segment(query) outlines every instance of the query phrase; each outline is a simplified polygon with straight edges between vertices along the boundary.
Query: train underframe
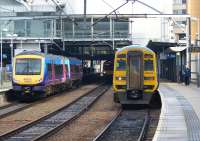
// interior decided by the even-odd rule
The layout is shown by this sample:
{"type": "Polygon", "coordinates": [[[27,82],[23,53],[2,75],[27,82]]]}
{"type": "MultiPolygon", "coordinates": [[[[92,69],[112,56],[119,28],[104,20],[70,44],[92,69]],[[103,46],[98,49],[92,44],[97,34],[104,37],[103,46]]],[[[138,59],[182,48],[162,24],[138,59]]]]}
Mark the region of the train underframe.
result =
{"type": "Polygon", "coordinates": [[[9,90],[6,94],[6,96],[8,100],[12,100],[17,99],[23,101],[30,101],[35,100],[41,98],[48,97],[46,96],[50,95],[64,91],[64,90],[72,88],[74,86],[78,87],[79,85],[80,87],[81,81],[79,80],[75,80],[77,81],[70,81],[66,83],[50,85],[44,85],[46,86],[38,85],[26,85],[20,86],[22,85],[16,85],[16,83],[13,87],[13,89],[9,90]]]}
{"type": "Polygon", "coordinates": [[[136,90],[138,91],[132,91],[116,92],[114,94],[114,102],[121,103],[119,104],[126,105],[150,105],[151,101],[152,102],[154,95],[158,95],[158,92],[157,91],[150,93],[146,93],[141,90],[136,90]]]}

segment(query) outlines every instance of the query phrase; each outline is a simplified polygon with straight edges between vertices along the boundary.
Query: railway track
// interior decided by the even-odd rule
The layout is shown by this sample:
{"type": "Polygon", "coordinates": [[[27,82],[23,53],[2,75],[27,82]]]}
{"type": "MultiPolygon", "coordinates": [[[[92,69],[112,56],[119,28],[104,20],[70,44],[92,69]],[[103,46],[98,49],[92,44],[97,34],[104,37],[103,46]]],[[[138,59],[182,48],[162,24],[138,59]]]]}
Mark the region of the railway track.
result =
{"type": "MultiPolygon", "coordinates": [[[[54,95],[51,96],[44,99],[41,99],[32,103],[20,103],[14,102],[1,107],[0,108],[0,119],[10,115],[13,114],[14,114],[25,109],[37,104],[41,103],[42,101],[42,103],[49,100],[61,95],[63,92],[62,93],[54,95]]],[[[75,89],[71,89],[67,92],[70,92],[74,90],[75,89]]]]}
{"type": "Polygon", "coordinates": [[[144,138],[144,141],[152,141],[155,133],[156,132],[158,123],[160,116],[161,109],[152,109],[149,113],[149,123],[148,130],[144,138]]]}
{"type": "Polygon", "coordinates": [[[106,127],[93,141],[124,141],[122,140],[130,141],[134,141],[132,140],[138,141],[142,141],[144,138],[144,136],[148,128],[149,118],[149,111],[147,110],[137,110],[133,111],[129,110],[122,110],[124,111],[120,111],[118,114],[106,127]]]}
{"type": "Polygon", "coordinates": [[[90,107],[98,98],[108,90],[110,86],[106,85],[102,85],[89,92],[85,95],[76,100],[60,109],[33,122],[29,124],[17,129],[13,131],[0,136],[0,140],[21,140],[26,141],[35,140],[39,140],[43,139],[48,136],[52,133],[56,132],[64,126],[69,123],[74,119],[76,118],[90,107]]]}
{"type": "Polygon", "coordinates": [[[6,116],[10,115],[22,110],[31,106],[31,104],[23,103],[13,103],[0,107],[0,119],[5,117],[6,116]]]}

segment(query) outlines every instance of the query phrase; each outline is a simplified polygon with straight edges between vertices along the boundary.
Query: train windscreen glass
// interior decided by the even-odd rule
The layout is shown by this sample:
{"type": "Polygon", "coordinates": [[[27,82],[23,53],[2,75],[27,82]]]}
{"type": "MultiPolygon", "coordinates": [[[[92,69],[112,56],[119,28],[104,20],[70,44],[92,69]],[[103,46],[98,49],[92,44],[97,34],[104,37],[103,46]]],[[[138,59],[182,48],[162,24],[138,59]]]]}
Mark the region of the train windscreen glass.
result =
{"type": "Polygon", "coordinates": [[[22,59],[16,59],[16,63],[15,72],[16,75],[40,75],[41,71],[41,59],[34,59],[24,58],[22,59]]]}
{"type": "Polygon", "coordinates": [[[116,70],[125,70],[126,64],[125,60],[118,60],[116,66],[116,70]]]}
{"type": "Polygon", "coordinates": [[[154,70],[153,65],[153,60],[145,60],[144,63],[144,71],[153,71],[154,70]]]}

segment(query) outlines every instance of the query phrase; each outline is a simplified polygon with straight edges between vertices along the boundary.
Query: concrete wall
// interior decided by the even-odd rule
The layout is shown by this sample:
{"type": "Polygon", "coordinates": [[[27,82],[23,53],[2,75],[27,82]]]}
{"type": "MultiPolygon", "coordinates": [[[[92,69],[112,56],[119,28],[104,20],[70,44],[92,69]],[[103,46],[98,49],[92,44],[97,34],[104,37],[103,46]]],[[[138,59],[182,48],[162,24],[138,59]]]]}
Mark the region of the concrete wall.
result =
{"type": "MultiPolygon", "coordinates": [[[[191,35],[192,33],[191,39],[192,37],[192,41],[193,45],[195,43],[195,39],[197,39],[197,35],[200,31],[199,26],[200,22],[199,24],[200,14],[200,1],[198,0],[188,0],[187,6],[187,10],[188,14],[189,14],[193,17],[192,20],[191,33],[192,31],[191,35]]],[[[197,76],[200,72],[200,67],[199,63],[200,57],[199,59],[199,54],[195,53],[192,53],[191,58],[191,72],[193,72],[192,74],[192,78],[195,82],[197,78],[197,76]]]]}
{"type": "Polygon", "coordinates": [[[197,20],[192,20],[192,39],[194,42],[197,33],[200,32],[200,28],[198,32],[198,28],[199,24],[198,26],[198,20],[200,17],[200,1],[198,0],[188,0],[188,14],[190,14],[192,16],[197,18],[197,20]]]}

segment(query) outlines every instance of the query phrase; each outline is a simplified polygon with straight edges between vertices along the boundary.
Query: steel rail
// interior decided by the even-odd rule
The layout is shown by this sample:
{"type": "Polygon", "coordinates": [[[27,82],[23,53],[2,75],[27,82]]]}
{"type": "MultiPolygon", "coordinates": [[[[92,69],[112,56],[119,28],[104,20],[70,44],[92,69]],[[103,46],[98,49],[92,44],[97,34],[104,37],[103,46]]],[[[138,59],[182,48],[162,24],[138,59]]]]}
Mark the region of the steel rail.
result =
{"type": "MultiPolygon", "coordinates": [[[[116,124],[115,123],[120,116],[121,115],[123,114],[123,110],[120,110],[117,115],[113,118],[105,128],[92,140],[95,141],[101,141],[105,140],[103,138],[108,132],[108,130],[112,127],[110,126],[115,126],[112,124],[116,124]]],[[[148,129],[150,115],[149,117],[149,109],[147,111],[143,111],[148,113],[145,115],[145,116],[141,131],[140,132],[139,137],[138,135],[137,141],[141,141],[144,140],[145,135],[148,129]]],[[[111,138],[110,140],[112,140],[111,138]]]]}
{"type": "Polygon", "coordinates": [[[115,116],[108,124],[97,136],[93,139],[93,141],[97,141],[98,140],[104,135],[106,130],[108,130],[109,127],[110,129],[110,127],[120,115],[122,112],[122,108],[115,116]]]}
{"type": "Polygon", "coordinates": [[[16,113],[25,109],[31,106],[32,106],[32,104],[20,103],[13,103],[8,105],[4,107],[1,107],[0,110],[0,119],[1,119],[9,115],[16,113]]]}
{"type": "Polygon", "coordinates": [[[146,133],[147,133],[148,128],[150,119],[149,112],[149,110],[145,118],[145,119],[142,129],[142,130],[139,137],[137,141],[143,141],[146,133]]]}
{"type": "Polygon", "coordinates": [[[10,103],[0,106],[0,110],[4,109],[11,106],[15,104],[16,103],[10,103]]]}
{"type": "MultiPolygon", "coordinates": [[[[15,103],[17,102],[9,104],[8,104],[4,106],[0,107],[0,119],[1,119],[12,114],[14,114],[18,112],[28,108],[37,104],[39,104],[50,100],[63,94],[65,92],[61,92],[61,93],[55,95],[51,95],[51,96],[44,98],[46,99],[41,99],[33,103],[15,103]]],[[[67,93],[74,91],[76,89],[69,89],[71,90],[67,91],[67,93]]]]}

